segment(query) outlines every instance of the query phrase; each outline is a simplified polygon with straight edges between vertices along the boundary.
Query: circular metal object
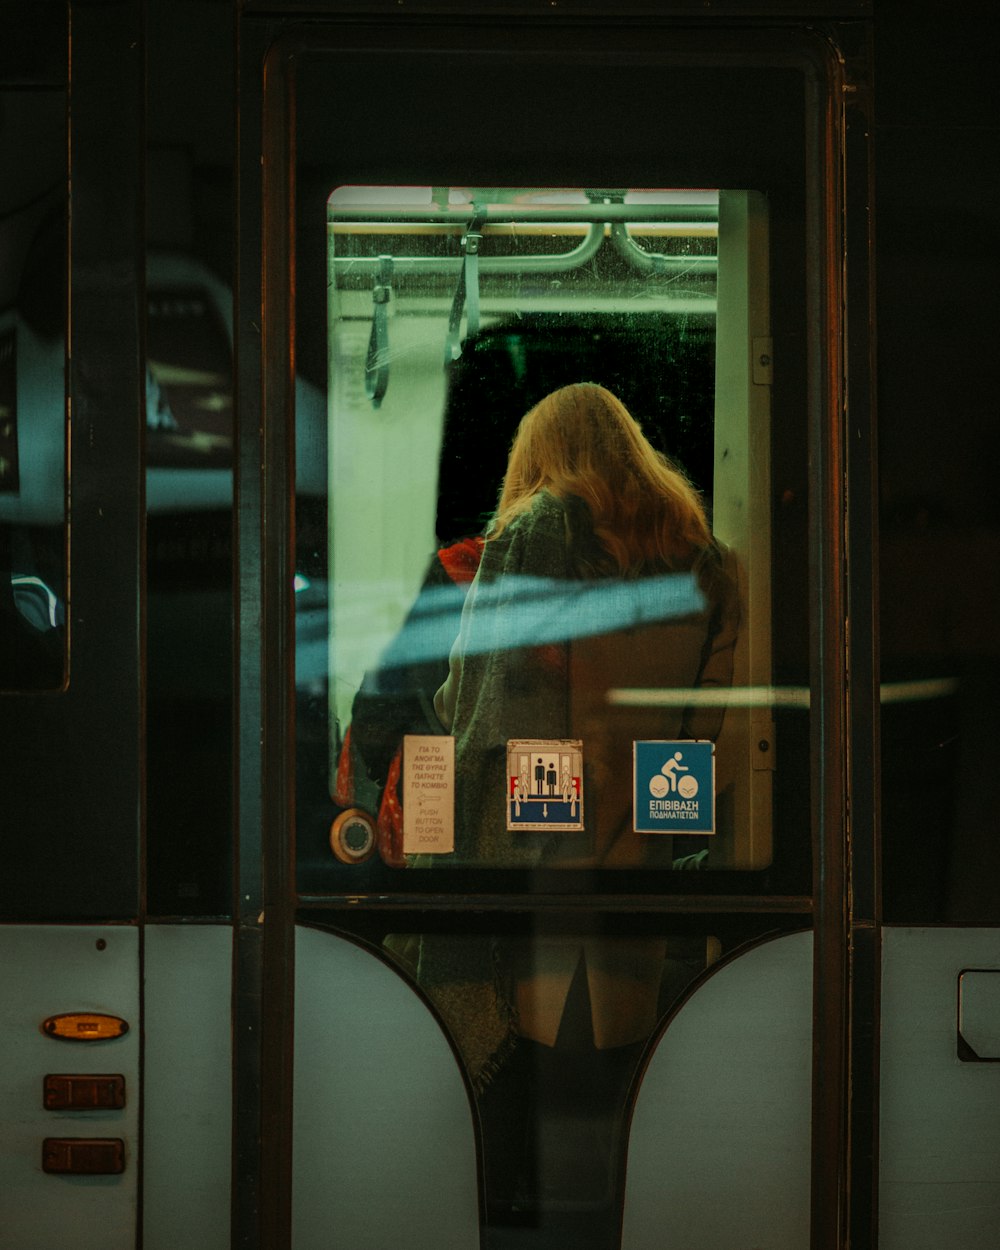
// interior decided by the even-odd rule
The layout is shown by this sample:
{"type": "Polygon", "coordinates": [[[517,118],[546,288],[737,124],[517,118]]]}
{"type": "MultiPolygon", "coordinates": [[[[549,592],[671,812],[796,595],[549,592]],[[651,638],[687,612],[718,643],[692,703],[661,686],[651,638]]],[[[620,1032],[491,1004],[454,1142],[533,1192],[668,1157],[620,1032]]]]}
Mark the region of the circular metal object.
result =
{"type": "Polygon", "coordinates": [[[364,862],[372,856],[376,848],[376,828],[374,818],[362,808],[349,808],[338,815],[331,826],[329,838],[331,850],[337,859],[346,864],[356,864],[364,862]]]}

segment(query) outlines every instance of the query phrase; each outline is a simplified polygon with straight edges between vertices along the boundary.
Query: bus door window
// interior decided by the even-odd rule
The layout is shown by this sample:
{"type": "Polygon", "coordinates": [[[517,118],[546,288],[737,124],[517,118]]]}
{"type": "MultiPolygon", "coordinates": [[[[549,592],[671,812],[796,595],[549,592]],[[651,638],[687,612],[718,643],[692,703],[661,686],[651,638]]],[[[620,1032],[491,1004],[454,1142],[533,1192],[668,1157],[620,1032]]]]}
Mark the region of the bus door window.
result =
{"type": "MultiPolygon", "coordinates": [[[[716,533],[733,554],[743,625],[736,644],[733,676],[740,689],[719,746],[718,778],[720,825],[711,854],[718,867],[762,867],[770,861],[772,734],[770,715],[767,225],[763,198],[747,192],[491,192],[501,203],[490,206],[475,189],[343,188],[330,196],[329,236],[331,353],[329,403],[330,433],[329,652],[329,690],[331,791],[349,745],[354,796],[363,807],[381,805],[404,733],[441,732],[430,705],[443,677],[478,554],[459,545],[483,539],[494,510],[511,440],[522,415],[555,387],[582,380],[600,381],[635,413],[653,446],[673,458],[701,496],[716,533]]],[[[616,738],[643,737],[673,717],[668,709],[702,697],[723,709],[727,701],[715,693],[652,687],[633,671],[615,693],[616,738]]]]}

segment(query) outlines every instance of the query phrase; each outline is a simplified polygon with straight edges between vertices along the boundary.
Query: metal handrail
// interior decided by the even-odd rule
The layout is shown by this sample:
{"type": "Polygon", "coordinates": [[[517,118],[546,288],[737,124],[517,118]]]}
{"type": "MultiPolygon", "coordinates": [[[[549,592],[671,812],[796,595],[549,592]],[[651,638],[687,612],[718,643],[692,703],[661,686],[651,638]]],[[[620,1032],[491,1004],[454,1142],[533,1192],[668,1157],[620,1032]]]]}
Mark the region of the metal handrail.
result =
{"type": "MultiPolygon", "coordinates": [[[[604,223],[592,223],[584,240],[574,248],[564,253],[527,256],[517,258],[479,257],[479,272],[502,273],[530,271],[556,273],[575,269],[589,262],[599,250],[604,237],[604,223]]],[[[460,268],[465,260],[463,255],[447,257],[394,256],[394,264],[402,273],[447,271],[451,267],[460,268]]],[[[337,256],[334,252],[332,259],[335,266],[359,274],[365,274],[378,269],[378,257],[361,257],[337,256]]]]}
{"type": "Polygon", "coordinates": [[[328,206],[328,222],[363,224],[417,224],[464,225],[474,217],[486,224],[564,224],[624,222],[717,222],[719,209],[716,204],[631,204],[599,202],[561,207],[549,205],[458,205],[452,208],[416,205],[354,206],[328,206]]]}
{"type": "MultiPolygon", "coordinates": [[[[480,273],[567,272],[588,263],[598,252],[607,229],[621,256],[638,267],[651,272],[701,271],[714,272],[718,265],[716,256],[674,256],[649,252],[634,243],[628,234],[628,223],[669,223],[714,224],[718,219],[717,204],[625,204],[618,202],[594,202],[564,207],[545,205],[457,205],[453,207],[404,205],[328,207],[328,224],[439,225],[468,229],[474,220],[480,230],[489,226],[528,224],[536,225],[589,224],[588,236],[576,247],[564,253],[513,257],[479,257],[478,265],[480,273]]],[[[444,257],[393,256],[394,263],[405,272],[439,271],[462,267],[464,256],[444,257]]],[[[331,257],[334,267],[362,275],[378,268],[378,257],[337,256],[335,251],[331,257]]]]}

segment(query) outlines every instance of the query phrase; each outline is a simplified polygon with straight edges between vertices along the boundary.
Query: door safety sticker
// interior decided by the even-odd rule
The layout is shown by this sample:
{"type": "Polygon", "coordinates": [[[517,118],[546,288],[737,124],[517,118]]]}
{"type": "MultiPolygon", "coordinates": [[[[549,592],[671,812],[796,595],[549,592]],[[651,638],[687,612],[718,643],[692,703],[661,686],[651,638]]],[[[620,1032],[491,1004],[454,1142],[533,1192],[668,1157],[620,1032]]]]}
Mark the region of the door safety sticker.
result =
{"type": "Polygon", "coordinates": [[[509,740],[507,746],[507,829],[514,831],[582,831],[584,827],[583,807],[584,803],[583,785],[582,740],[509,740]]]}

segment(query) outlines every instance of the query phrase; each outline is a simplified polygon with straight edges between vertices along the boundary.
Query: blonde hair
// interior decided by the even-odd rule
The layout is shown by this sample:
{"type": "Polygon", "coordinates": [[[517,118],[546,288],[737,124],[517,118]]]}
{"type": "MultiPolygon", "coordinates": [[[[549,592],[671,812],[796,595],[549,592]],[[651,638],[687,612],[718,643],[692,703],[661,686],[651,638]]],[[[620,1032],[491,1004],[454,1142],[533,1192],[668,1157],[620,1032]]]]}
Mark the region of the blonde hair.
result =
{"type": "Polygon", "coordinates": [[[596,539],[609,559],[610,569],[633,575],[648,567],[690,568],[713,541],[700,497],[681,471],[651,446],[621,401],[607,389],[592,383],[576,383],[552,392],[524,416],[516,432],[489,539],[496,538],[516,517],[530,508],[535,496],[544,489],[561,498],[580,497],[588,507],[596,539]]]}

